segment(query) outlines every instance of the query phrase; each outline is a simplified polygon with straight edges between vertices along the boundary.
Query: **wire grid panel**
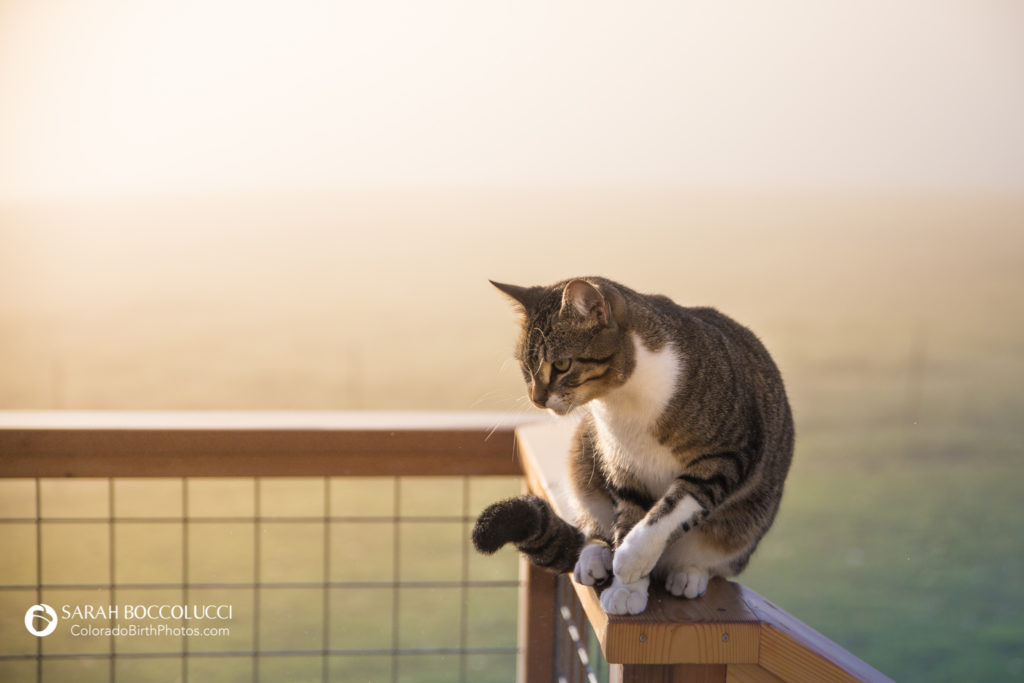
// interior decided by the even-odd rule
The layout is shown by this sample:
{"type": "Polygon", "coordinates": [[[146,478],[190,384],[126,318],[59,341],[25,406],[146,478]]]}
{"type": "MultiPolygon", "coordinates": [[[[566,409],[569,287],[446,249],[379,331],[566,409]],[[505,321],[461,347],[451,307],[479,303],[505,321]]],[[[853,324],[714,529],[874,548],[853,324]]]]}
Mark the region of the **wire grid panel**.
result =
{"type": "Polygon", "coordinates": [[[596,636],[590,626],[580,602],[568,576],[563,574],[558,577],[556,591],[556,603],[555,628],[556,636],[555,659],[556,679],[561,683],[608,683],[610,674],[609,667],[596,636]]]}
{"type": "Polygon", "coordinates": [[[307,478],[3,480],[0,488],[0,680],[165,681],[171,669],[180,680],[366,680],[464,681],[511,680],[515,665],[517,562],[513,552],[485,559],[470,551],[469,531],[477,513],[492,500],[518,492],[520,480],[514,477],[376,478],[307,478]],[[47,636],[34,636],[23,623],[27,609],[46,604],[57,614],[57,627],[47,636]]]}

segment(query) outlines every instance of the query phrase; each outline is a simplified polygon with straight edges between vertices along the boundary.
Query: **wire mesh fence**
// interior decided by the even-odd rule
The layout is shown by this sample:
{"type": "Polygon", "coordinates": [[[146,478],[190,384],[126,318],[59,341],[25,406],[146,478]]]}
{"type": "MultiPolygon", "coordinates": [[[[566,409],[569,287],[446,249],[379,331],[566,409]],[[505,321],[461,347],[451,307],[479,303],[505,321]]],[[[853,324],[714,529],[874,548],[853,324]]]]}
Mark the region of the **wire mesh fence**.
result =
{"type": "MultiPolygon", "coordinates": [[[[12,479],[0,481],[0,603],[0,679],[34,681],[282,680],[507,681],[515,677],[517,562],[512,552],[485,559],[470,551],[469,531],[478,511],[497,498],[516,493],[522,485],[517,477],[367,477],[235,478],[194,478],[12,479]],[[57,626],[46,636],[33,635],[21,618],[35,604],[52,608],[57,626]]],[[[32,627],[45,631],[45,607],[39,617],[32,627]]]]}
{"type": "Polygon", "coordinates": [[[607,683],[610,674],[609,665],[604,656],[597,638],[584,613],[583,608],[567,575],[560,575],[557,579],[555,632],[556,636],[555,657],[555,676],[558,683],[607,683]]]}

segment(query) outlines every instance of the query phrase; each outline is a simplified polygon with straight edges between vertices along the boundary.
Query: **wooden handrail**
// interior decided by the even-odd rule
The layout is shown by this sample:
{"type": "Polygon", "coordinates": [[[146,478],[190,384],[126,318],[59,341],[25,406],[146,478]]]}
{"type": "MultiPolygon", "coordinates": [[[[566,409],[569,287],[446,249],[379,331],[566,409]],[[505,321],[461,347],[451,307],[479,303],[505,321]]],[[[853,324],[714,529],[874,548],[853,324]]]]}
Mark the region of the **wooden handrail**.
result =
{"type": "MultiPolygon", "coordinates": [[[[610,616],[603,611],[595,588],[573,583],[574,589],[618,681],[740,680],[745,681],[889,681],[887,677],[748,588],[732,581],[713,579],[705,596],[695,600],[678,599],[652,583],[652,593],[646,611],[637,616],[610,616]]],[[[547,499],[560,516],[571,521],[575,516],[574,504],[568,487],[566,461],[576,423],[570,419],[524,426],[517,430],[519,452],[529,490],[547,499]]]]}
{"type": "Polygon", "coordinates": [[[0,411],[0,477],[166,477],[297,476],[405,476],[518,475],[522,473],[514,444],[514,428],[530,418],[506,413],[294,412],[54,412],[0,411]]]}

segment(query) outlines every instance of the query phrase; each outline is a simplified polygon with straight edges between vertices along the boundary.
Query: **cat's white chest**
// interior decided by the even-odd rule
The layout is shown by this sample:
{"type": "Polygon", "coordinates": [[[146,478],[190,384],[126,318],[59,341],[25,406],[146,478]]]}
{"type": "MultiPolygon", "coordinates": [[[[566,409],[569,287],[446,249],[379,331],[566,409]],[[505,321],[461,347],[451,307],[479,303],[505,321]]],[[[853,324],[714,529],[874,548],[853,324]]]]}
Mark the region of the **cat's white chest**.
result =
{"type": "Polygon", "coordinates": [[[659,443],[656,434],[656,423],[677,390],[682,377],[682,363],[677,351],[668,343],[657,351],[650,351],[635,334],[632,339],[635,351],[636,367],[625,384],[600,399],[595,399],[589,405],[595,428],[598,448],[614,469],[626,469],[644,486],[652,497],[661,497],[683,468],[670,449],[659,443]]]}

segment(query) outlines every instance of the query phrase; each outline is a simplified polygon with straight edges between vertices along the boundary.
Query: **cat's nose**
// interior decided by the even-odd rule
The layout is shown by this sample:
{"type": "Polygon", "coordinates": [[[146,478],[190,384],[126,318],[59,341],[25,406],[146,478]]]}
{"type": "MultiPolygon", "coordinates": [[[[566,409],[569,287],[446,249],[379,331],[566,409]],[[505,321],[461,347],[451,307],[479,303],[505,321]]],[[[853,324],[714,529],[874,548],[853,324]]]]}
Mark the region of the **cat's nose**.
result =
{"type": "Polygon", "coordinates": [[[546,390],[535,388],[530,393],[530,399],[536,406],[543,409],[547,407],[548,393],[546,390]]]}

